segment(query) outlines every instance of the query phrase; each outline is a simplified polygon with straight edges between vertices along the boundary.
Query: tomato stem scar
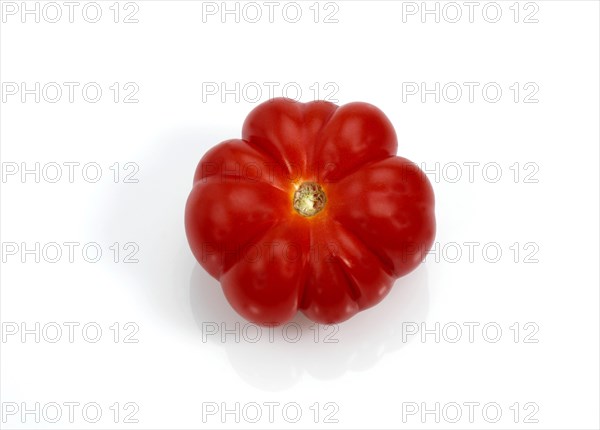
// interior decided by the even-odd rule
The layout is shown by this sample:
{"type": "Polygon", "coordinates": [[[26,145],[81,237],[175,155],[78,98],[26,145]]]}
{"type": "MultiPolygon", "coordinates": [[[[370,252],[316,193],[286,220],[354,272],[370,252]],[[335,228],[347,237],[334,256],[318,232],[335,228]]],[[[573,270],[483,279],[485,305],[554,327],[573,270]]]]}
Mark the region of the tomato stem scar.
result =
{"type": "Polygon", "coordinates": [[[319,184],[312,182],[303,182],[294,193],[293,206],[297,213],[303,216],[308,217],[314,216],[324,208],[327,200],[325,193],[319,184]]]}

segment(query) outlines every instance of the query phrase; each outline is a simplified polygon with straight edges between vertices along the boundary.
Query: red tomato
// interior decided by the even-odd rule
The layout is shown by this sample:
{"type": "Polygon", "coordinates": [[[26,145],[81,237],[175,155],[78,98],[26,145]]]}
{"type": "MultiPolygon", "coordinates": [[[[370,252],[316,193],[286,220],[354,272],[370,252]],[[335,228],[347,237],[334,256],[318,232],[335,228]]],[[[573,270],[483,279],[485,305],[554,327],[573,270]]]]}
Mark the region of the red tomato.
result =
{"type": "Polygon", "coordinates": [[[207,152],[198,165],[185,212],[185,227],[190,246],[198,262],[214,277],[220,281],[225,295],[234,309],[246,319],[261,324],[280,324],[292,319],[299,309],[315,322],[332,323],[344,321],[360,311],[376,304],[388,293],[395,279],[408,273],[420,264],[433,242],[435,233],[434,194],[428,179],[418,167],[406,159],[396,156],[397,144],[396,134],[388,118],[375,106],[358,102],[340,106],[324,101],[302,103],[280,98],[268,101],[256,107],[248,116],[243,126],[242,138],[224,141],[207,152]]]}

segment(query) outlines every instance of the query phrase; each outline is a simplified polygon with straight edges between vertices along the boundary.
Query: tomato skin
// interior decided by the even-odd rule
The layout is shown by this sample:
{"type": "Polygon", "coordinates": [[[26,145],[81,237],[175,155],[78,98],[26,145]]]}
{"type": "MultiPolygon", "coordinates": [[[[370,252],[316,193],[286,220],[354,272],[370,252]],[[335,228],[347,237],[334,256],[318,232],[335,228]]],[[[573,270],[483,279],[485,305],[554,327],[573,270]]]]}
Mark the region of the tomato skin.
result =
{"type": "Polygon", "coordinates": [[[225,141],[209,150],[200,161],[194,176],[194,184],[185,208],[185,227],[190,247],[197,260],[210,274],[221,282],[225,296],[236,311],[250,321],[261,324],[283,324],[300,311],[318,323],[338,323],[381,301],[390,290],[395,279],[415,269],[424,258],[435,238],[434,194],[430,183],[424,173],[413,163],[396,155],[397,139],[391,122],[380,110],[370,104],[357,102],[341,106],[322,101],[302,103],[280,98],[265,102],[249,113],[242,130],[242,138],[225,141]],[[317,184],[327,198],[323,209],[312,216],[301,215],[294,207],[294,195],[300,185],[308,182],[317,184]]]}

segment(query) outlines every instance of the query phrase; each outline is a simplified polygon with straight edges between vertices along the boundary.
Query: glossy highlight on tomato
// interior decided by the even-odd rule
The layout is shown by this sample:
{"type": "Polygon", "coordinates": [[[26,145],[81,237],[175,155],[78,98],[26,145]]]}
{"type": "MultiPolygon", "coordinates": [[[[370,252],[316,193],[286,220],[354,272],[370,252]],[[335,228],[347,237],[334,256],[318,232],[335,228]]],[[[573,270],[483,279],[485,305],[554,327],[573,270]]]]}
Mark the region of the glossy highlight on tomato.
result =
{"type": "Polygon", "coordinates": [[[252,110],[244,122],[241,139],[226,140],[209,150],[198,163],[185,211],[186,234],[193,254],[208,273],[220,281],[227,300],[240,315],[252,322],[269,325],[286,323],[300,310],[315,322],[332,324],[343,321],[381,301],[390,290],[395,279],[409,273],[420,264],[433,242],[435,233],[434,194],[427,177],[414,163],[396,155],[397,143],[396,133],[389,119],[375,106],[360,101],[340,106],[324,101],[302,103],[278,97],[263,103],[252,110]]]}

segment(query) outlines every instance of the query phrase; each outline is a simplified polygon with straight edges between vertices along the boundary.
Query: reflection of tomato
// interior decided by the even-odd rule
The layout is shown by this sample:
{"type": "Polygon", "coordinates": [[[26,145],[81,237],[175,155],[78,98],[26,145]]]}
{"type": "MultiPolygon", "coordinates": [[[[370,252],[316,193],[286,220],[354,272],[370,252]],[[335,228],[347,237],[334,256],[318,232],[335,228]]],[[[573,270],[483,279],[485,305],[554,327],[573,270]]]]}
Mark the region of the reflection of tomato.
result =
{"type": "Polygon", "coordinates": [[[377,303],[389,292],[395,278],[405,275],[419,265],[432,244],[435,233],[434,198],[430,183],[421,170],[408,160],[396,156],[397,140],[392,124],[378,108],[365,103],[352,103],[339,107],[329,102],[319,101],[304,104],[285,99],[274,99],[258,106],[248,116],[242,129],[242,138],[225,141],[208,151],[199,163],[186,208],[185,223],[188,240],[195,257],[208,272],[220,281],[228,301],[245,319],[262,324],[279,324],[291,319],[299,309],[314,321],[326,323],[340,322],[377,303]]]}

